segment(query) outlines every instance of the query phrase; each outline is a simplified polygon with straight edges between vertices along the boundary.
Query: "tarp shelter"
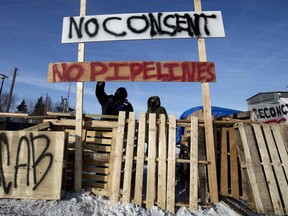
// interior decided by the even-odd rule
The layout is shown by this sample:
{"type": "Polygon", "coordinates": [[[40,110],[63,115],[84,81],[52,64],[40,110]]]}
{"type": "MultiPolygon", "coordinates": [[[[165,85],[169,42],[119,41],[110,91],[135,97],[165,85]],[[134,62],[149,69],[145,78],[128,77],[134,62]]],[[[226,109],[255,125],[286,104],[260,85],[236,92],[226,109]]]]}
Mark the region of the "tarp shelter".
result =
{"type": "MultiPolygon", "coordinates": [[[[242,112],[242,111],[231,109],[220,107],[215,106],[211,106],[211,110],[212,116],[217,117],[221,117],[226,116],[232,114],[236,114],[242,112]]],[[[181,120],[186,119],[192,114],[200,110],[203,110],[203,106],[198,106],[189,109],[183,112],[179,119],[181,120]]],[[[176,141],[178,145],[181,141],[181,137],[184,133],[184,127],[179,127],[177,128],[176,141]]]]}

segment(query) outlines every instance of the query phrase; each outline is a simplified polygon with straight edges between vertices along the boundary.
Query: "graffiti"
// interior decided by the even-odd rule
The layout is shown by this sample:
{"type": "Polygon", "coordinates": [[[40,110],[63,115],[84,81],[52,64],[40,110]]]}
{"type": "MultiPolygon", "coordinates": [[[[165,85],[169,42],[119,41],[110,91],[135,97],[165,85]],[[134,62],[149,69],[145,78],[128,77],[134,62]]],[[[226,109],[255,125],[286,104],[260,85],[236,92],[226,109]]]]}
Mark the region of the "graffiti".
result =
{"type": "Polygon", "coordinates": [[[48,75],[48,82],[70,82],[89,81],[93,82],[98,81],[155,81],[180,82],[216,82],[215,68],[214,63],[208,62],[166,62],[144,61],[142,62],[87,62],[53,63],[49,64],[48,75]]]}
{"type": "Polygon", "coordinates": [[[190,12],[176,12],[129,14],[102,15],[96,16],[74,17],[65,17],[63,23],[62,42],[64,43],[94,41],[117,40],[146,39],[172,38],[215,37],[224,37],[224,30],[222,22],[222,17],[219,11],[213,12],[204,12],[200,13],[190,12]]]}
{"type": "Polygon", "coordinates": [[[249,107],[251,114],[251,119],[254,121],[259,121],[267,123],[271,123],[275,122],[276,123],[287,122],[288,116],[288,100],[285,98],[281,98],[275,103],[262,103],[253,105],[249,105],[249,107]]]}
{"type": "Polygon", "coordinates": [[[11,142],[11,139],[9,140],[5,132],[0,132],[0,182],[5,194],[8,194],[12,188],[12,186],[17,190],[19,179],[19,170],[23,170],[20,180],[26,179],[25,184],[28,188],[32,183],[32,190],[36,190],[41,183],[45,178],[51,169],[53,161],[53,154],[48,151],[51,143],[49,137],[44,134],[34,135],[31,131],[28,136],[24,135],[20,136],[20,137],[17,143],[11,142]],[[30,175],[32,175],[33,183],[30,182],[30,175]],[[16,152],[11,150],[12,146],[16,152]],[[11,173],[13,173],[13,180],[11,177],[11,173]],[[27,175],[23,176],[23,171],[27,175]],[[41,149],[39,152],[39,147],[41,149]],[[39,168],[41,165],[41,169],[39,168]]]}

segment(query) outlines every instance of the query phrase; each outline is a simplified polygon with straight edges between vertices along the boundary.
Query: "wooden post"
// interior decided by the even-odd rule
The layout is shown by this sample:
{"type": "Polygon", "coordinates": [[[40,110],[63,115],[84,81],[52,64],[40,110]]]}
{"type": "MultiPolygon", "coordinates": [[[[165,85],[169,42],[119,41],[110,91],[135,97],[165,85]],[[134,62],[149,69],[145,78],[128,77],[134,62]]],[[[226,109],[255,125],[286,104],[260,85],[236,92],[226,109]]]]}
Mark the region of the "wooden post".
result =
{"type": "MultiPolygon", "coordinates": [[[[218,194],[217,177],[216,168],[215,151],[212,120],[210,95],[209,84],[210,83],[202,83],[202,92],[203,106],[204,116],[205,132],[207,155],[207,160],[211,162],[208,166],[208,175],[210,198],[212,203],[219,203],[218,194]]],[[[198,47],[199,59],[202,63],[203,62],[207,61],[206,52],[205,41],[202,37],[197,39],[198,43],[198,47]]],[[[202,10],[201,4],[201,0],[194,0],[194,3],[195,11],[201,12],[202,10]]]]}
{"type": "MultiPolygon", "coordinates": [[[[83,95],[84,83],[82,82],[77,82],[76,103],[76,115],[75,136],[75,169],[74,176],[75,174],[74,188],[75,192],[80,192],[82,188],[82,153],[83,149],[82,142],[83,117],[83,95]]],[[[84,62],[84,43],[79,43],[78,46],[78,62],[84,62]]],[[[85,16],[86,14],[86,0],[80,0],[80,16],[85,16]]]]}

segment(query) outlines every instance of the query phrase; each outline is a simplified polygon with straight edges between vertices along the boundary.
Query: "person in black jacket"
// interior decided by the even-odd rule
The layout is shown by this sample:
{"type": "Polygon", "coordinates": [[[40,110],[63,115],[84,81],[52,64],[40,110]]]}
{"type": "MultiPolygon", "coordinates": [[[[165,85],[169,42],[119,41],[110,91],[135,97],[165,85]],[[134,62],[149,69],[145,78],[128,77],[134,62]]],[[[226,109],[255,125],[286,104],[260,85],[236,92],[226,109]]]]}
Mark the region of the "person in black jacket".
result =
{"type": "Polygon", "coordinates": [[[151,113],[155,113],[156,115],[156,119],[157,117],[158,119],[160,114],[165,114],[165,115],[167,119],[167,113],[166,109],[162,106],[161,107],[161,102],[159,96],[152,96],[148,99],[147,104],[147,114],[151,113]]]}
{"type": "Polygon", "coordinates": [[[115,95],[107,95],[105,91],[105,82],[100,82],[99,80],[96,85],[96,89],[95,93],[98,100],[101,105],[102,109],[102,115],[119,115],[119,111],[125,111],[128,118],[129,112],[133,112],[133,107],[129,101],[127,99],[128,94],[126,89],[123,87],[118,88],[114,94],[115,95]]]}

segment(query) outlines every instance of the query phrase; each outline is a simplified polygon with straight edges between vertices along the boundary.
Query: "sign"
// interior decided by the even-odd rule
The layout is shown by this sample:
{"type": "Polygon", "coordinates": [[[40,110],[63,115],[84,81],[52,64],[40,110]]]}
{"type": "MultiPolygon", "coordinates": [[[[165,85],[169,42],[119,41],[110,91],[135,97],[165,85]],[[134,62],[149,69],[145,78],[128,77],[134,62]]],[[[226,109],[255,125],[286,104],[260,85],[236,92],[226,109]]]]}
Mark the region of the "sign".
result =
{"type": "Polygon", "coordinates": [[[137,61],[133,62],[79,62],[57,63],[50,63],[48,70],[48,82],[78,82],[89,81],[93,82],[98,81],[148,81],[186,82],[216,82],[215,68],[214,63],[210,62],[167,62],[145,61],[137,61]]]}
{"type": "Polygon", "coordinates": [[[65,132],[15,131],[0,131],[0,154],[1,158],[0,163],[0,183],[0,198],[18,198],[41,199],[49,200],[56,199],[61,199],[62,193],[62,181],[64,157],[65,132]]]}
{"type": "Polygon", "coordinates": [[[63,21],[62,36],[62,43],[74,43],[100,41],[127,40],[155,39],[174,38],[194,38],[225,37],[221,11],[204,11],[202,12],[169,12],[147,13],[125,14],[115,14],[105,15],[64,17],[63,21]]]}
{"type": "Polygon", "coordinates": [[[256,121],[267,123],[288,123],[288,98],[281,98],[275,103],[264,103],[253,105],[249,105],[249,109],[251,113],[251,120],[256,121]]]}

